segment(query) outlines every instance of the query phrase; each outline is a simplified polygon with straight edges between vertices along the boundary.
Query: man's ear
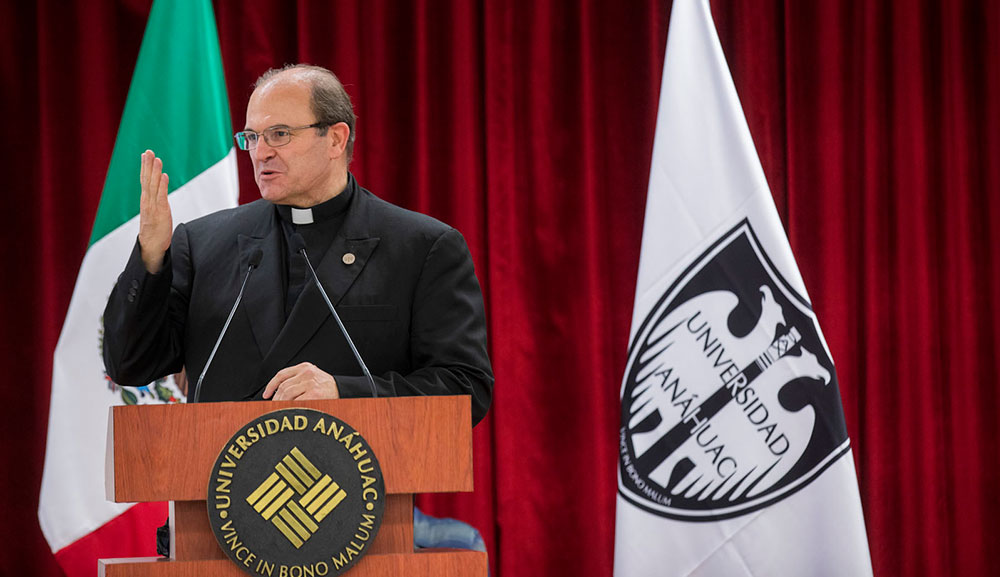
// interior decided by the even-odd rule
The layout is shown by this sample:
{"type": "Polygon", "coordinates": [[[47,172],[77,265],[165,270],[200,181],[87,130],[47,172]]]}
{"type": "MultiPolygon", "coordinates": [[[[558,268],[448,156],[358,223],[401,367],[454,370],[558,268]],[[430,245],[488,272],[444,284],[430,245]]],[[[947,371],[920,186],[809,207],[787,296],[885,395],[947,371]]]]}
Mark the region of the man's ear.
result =
{"type": "Polygon", "coordinates": [[[327,135],[330,143],[330,150],[331,158],[338,158],[345,154],[347,144],[350,134],[350,129],[347,124],[343,122],[339,122],[329,127],[327,135]]]}

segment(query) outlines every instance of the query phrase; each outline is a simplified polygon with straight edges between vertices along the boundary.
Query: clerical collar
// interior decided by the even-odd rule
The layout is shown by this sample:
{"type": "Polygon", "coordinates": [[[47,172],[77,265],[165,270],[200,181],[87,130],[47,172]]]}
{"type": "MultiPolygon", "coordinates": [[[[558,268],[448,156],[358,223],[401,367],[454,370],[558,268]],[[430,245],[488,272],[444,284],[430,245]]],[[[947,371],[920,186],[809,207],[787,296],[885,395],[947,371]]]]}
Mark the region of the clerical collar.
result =
{"type": "Polygon", "coordinates": [[[275,205],[281,219],[288,223],[298,225],[307,225],[327,221],[344,213],[347,209],[353,197],[356,184],[352,175],[348,173],[348,181],[344,191],[331,199],[309,208],[300,209],[285,205],[275,205]]]}

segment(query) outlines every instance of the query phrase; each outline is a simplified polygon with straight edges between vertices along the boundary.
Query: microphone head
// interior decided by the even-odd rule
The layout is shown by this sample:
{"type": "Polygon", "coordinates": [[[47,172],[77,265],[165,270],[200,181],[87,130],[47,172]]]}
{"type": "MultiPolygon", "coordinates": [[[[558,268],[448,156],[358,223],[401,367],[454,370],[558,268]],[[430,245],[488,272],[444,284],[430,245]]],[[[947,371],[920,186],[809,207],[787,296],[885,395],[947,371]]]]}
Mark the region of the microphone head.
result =
{"type": "Polygon", "coordinates": [[[306,250],[306,245],[304,239],[300,233],[293,233],[290,238],[290,247],[294,253],[301,253],[306,250]]]}
{"type": "Polygon", "coordinates": [[[263,252],[261,248],[257,247],[256,246],[250,254],[248,262],[250,268],[257,268],[261,262],[263,257],[263,252]]]}

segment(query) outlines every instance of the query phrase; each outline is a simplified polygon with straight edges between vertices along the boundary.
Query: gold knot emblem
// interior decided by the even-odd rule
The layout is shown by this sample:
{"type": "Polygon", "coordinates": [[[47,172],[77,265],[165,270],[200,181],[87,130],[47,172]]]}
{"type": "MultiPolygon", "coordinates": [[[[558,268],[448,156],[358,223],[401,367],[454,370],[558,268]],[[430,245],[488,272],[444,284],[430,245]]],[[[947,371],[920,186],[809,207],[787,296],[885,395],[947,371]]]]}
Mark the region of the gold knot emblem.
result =
{"type": "Polygon", "coordinates": [[[245,499],[264,519],[269,521],[298,549],[317,531],[321,522],[343,501],[347,494],[330,476],[322,473],[297,447],[293,447],[275,466],[275,470],[245,499]]]}

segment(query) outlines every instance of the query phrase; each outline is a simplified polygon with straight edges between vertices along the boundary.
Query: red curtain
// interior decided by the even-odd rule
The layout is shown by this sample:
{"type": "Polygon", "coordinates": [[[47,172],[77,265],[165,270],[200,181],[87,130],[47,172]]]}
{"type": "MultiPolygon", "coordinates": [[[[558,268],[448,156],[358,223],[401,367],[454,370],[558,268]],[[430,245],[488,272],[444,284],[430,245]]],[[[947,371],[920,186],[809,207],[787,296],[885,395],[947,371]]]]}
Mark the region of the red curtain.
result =
{"type": "MultiPolygon", "coordinates": [[[[361,183],[386,199],[445,220],[466,234],[486,296],[497,387],[490,415],[475,431],[476,493],[421,498],[428,512],[462,518],[479,527],[487,541],[494,576],[598,576],[612,573],[618,396],[628,334],[669,7],[661,1],[453,0],[308,2],[217,0],[215,4],[235,129],[241,128],[253,79],[268,67],[306,60],[338,72],[356,103],[359,133],[353,170],[361,183]]],[[[987,552],[1000,546],[1000,402],[996,380],[1000,370],[1000,69],[1000,4],[970,0],[939,2],[717,0],[711,7],[758,152],[837,366],[858,472],[876,576],[998,575],[1000,562],[987,552]]],[[[51,359],[89,234],[151,0],[0,2],[0,111],[7,225],[3,227],[2,386],[0,442],[0,575],[60,575],[34,518],[46,433],[51,359]]],[[[257,198],[247,158],[240,157],[241,201],[257,198]]]]}

